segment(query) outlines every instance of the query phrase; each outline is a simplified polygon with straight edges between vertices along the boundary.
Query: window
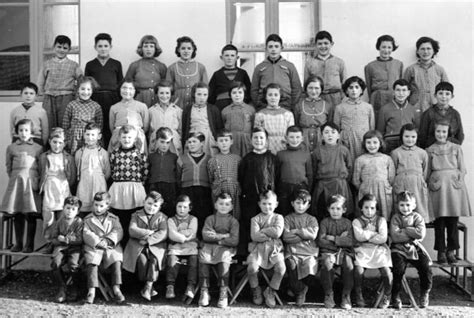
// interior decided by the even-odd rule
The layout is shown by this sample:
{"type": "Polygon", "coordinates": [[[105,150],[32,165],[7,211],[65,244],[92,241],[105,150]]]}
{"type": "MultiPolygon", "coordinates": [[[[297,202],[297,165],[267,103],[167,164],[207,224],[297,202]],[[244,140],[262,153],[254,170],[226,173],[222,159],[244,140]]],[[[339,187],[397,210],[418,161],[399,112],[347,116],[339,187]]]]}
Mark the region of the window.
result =
{"type": "Polygon", "coordinates": [[[79,62],[79,0],[7,0],[0,3],[0,31],[2,35],[0,39],[0,70],[0,96],[17,96],[23,83],[29,81],[36,82],[37,77],[44,60],[50,57],[52,53],[51,49],[56,35],[64,34],[70,37],[72,41],[72,48],[68,57],[79,62]]]}
{"type": "Polygon", "coordinates": [[[276,33],[282,37],[284,48],[282,56],[294,63],[302,81],[305,60],[315,51],[314,38],[319,28],[319,0],[281,0],[277,1],[271,0],[230,0],[226,2],[227,18],[227,42],[232,43],[239,48],[240,64],[251,76],[256,65],[265,58],[265,39],[269,34],[276,33]]]}

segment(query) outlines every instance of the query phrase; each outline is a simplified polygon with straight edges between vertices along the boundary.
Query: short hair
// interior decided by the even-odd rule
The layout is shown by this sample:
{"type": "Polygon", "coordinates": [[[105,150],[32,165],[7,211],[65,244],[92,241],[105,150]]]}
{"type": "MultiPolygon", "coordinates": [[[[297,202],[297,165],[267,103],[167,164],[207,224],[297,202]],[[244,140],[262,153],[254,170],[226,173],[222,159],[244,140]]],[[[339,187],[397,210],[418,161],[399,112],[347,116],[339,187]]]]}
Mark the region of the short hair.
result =
{"type": "Polygon", "coordinates": [[[288,135],[290,133],[299,133],[297,132],[303,133],[303,131],[301,127],[294,125],[293,126],[289,126],[286,131],[286,135],[288,135]]]}
{"type": "Polygon", "coordinates": [[[328,122],[324,123],[321,127],[321,132],[323,132],[323,130],[327,127],[329,127],[336,130],[340,133],[340,128],[336,123],[332,122],[328,122]]]}
{"type": "Polygon", "coordinates": [[[403,144],[403,135],[405,131],[415,131],[418,135],[418,129],[415,124],[411,123],[406,123],[408,124],[403,125],[400,130],[400,143],[403,144]]]}
{"type": "Polygon", "coordinates": [[[239,81],[236,81],[232,82],[228,91],[230,97],[232,90],[236,89],[243,89],[245,95],[247,89],[245,85],[245,84],[239,81]]]}
{"type": "Polygon", "coordinates": [[[308,77],[304,83],[303,89],[304,87],[304,92],[306,92],[308,87],[310,83],[315,82],[319,82],[321,88],[321,92],[325,91],[324,90],[324,83],[323,79],[319,76],[312,76],[308,77]]]}
{"type": "Polygon", "coordinates": [[[394,90],[397,85],[400,86],[405,86],[411,91],[410,83],[407,80],[403,79],[399,79],[395,81],[392,86],[392,90],[393,88],[394,90]]]}
{"type": "Polygon", "coordinates": [[[108,192],[104,191],[100,191],[96,193],[95,192],[93,199],[94,201],[98,201],[98,202],[102,201],[106,201],[106,202],[108,205],[111,201],[111,196],[108,192]]]}
{"type": "Polygon", "coordinates": [[[221,53],[222,55],[224,52],[225,51],[236,51],[238,54],[238,48],[232,44],[227,44],[222,48],[221,53]]]}
{"type": "Polygon", "coordinates": [[[137,91],[135,84],[132,79],[124,78],[120,83],[118,87],[118,91],[120,96],[120,91],[123,85],[126,84],[131,84],[133,87],[135,91],[134,95],[134,99],[137,95],[138,93],[138,89],[137,91]]]}
{"type": "Polygon", "coordinates": [[[266,98],[267,92],[270,89],[278,89],[281,95],[281,86],[279,84],[275,83],[269,83],[263,90],[263,92],[261,101],[266,104],[267,102],[266,98]]]}
{"type": "MultiPolygon", "coordinates": [[[[434,52],[433,54],[433,58],[439,51],[440,47],[439,42],[435,40],[430,37],[422,36],[424,37],[420,37],[416,42],[416,50],[418,51],[422,44],[427,43],[431,43],[434,52]]],[[[416,55],[418,58],[420,57],[418,53],[416,51],[416,55]]]]}
{"type": "Polygon", "coordinates": [[[396,197],[397,203],[402,202],[411,201],[415,201],[416,204],[416,198],[414,194],[412,192],[408,191],[404,191],[399,193],[398,193],[396,197]]]}
{"type": "Polygon", "coordinates": [[[377,130],[369,130],[363,135],[362,146],[362,148],[366,151],[364,152],[368,152],[367,148],[366,147],[366,140],[376,137],[379,141],[380,146],[379,149],[380,152],[384,152],[385,148],[385,142],[383,137],[381,133],[377,130]]]}
{"type": "Polygon", "coordinates": [[[49,141],[53,140],[51,139],[57,138],[65,140],[65,131],[63,128],[59,127],[53,127],[51,131],[49,137],[49,141]]]}
{"type": "Polygon", "coordinates": [[[82,201],[76,196],[69,196],[65,198],[63,206],[69,205],[77,207],[79,210],[82,206],[82,201]]]}
{"type": "Polygon", "coordinates": [[[361,96],[366,88],[366,85],[363,79],[357,76],[353,76],[349,78],[343,83],[342,88],[343,91],[348,97],[347,90],[352,83],[359,83],[357,84],[361,87],[362,93],[361,91],[361,96]]]}
{"type": "MultiPolygon", "coordinates": [[[[451,124],[449,120],[445,118],[441,118],[436,120],[435,121],[434,125],[435,131],[437,126],[448,126],[448,138],[452,136],[452,133],[451,124]]],[[[433,130],[433,134],[435,133],[433,130]]]]}
{"type": "Polygon", "coordinates": [[[157,38],[152,35],[146,35],[142,37],[137,47],[136,51],[139,56],[143,57],[143,45],[146,43],[153,43],[155,47],[154,57],[158,57],[162,52],[162,50],[159,44],[157,38]]]}
{"type": "Polygon", "coordinates": [[[94,39],[94,43],[96,46],[98,42],[102,40],[108,41],[110,45],[111,43],[112,45],[112,38],[110,34],[106,33],[100,33],[96,35],[94,39]]]}
{"type": "Polygon", "coordinates": [[[233,135],[231,131],[224,129],[221,130],[217,132],[216,140],[220,137],[230,137],[230,139],[233,139],[233,135]]]}
{"type": "Polygon", "coordinates": [[[377,199],[375,195],[368,193],[370,194],[364,194],[362,198],[358,201],[358,205],[359,209],[362,209],[363,204],[368,201],[375,201],[376,203],[376,208],[378,211],[378,204],[377,199]]]}
{"type": "Polygon", "coordinates": [[[202,88],[204,88],[208,90],[209,93],[209,85],[204,82],[200,81],[193,85],[191,89],[191,97],[194,103],[195,101],[195,96],[197,89],[202,88]]]}
{"type": "Polygon", "coordinates": [[[231,194],[225,191],[221,191],[217,197],[215,198],[215,202],[216,202],[220,199],[225,200],[230,199],[233,203],[233,200],[231,194]]]}
{"type": "Polygon", "coordinates": [[[32,132],[34,126],[32,120],[26,118],[18,121],[15,125],[15,131],[18,135],[19,126],[26,125],[30,125],[30,131],[32,132]]]}
{"type": "Polygon", "coordinates": [[[279,42],[283,48],[283,41],[281,37],[277,34],[271,34],[266,38],[265,45],[266,47],[267,45],[270,41],[279,42]]]}
{"type": "Polygon", "coordinates": [[[172,96],[174,92],[174,88],[172,82],[167,80],[162,80],[158,83],[156,92],[158,92],[160,87],[166,88],[170,88],[170,89],[172,96]]]}
{"type": "Polygon", "coordinates": [[[77,80],[77,91],[78,91],[80,86],[85,83],[89,82],[91,86],[93,92],[97,90],[100,86],[93,76],[80,76],[77,80]]]}
{"type": "Polygon", "coordinates": [[[307,202],[311,202],[311,196],[310,192],[306,189],[302,188],[294,190],[291,197],[291,202],[293,202],[297,200],[301,200],[305,203],[307,202]]]}
{"type": "Polygon", "coordinates": [[[447,82],[439,82],[435,87],[435,94],[439,91],[450,91],[453,95],[454,91],[454,87],[451,83],[447,82]]]}
{"type": "Polygon", "coordinates": [[[99,133],[101,133],[101,129],[100,125],[97,124],[97,123],[91,122],[93,123],[88,123],[84,128],[84,132],[88,130],[98,130],[99,133]]]}
{"type": "Polygon", "coordinates": [[[315,42],[319,41],[317,40],[328,39],[332,44],[333,40],[332,35],[327,31],[323,31],[325,30],[318,32],[315,37],[315,42]]]}
{"type": "Polygon", "coordinates": [[[27,88],[29,88],[35,91],[36,94],[38,94],[38,87],[35,83],[29,82],[25,83],[24,83],[21,88],[20,92],[23,93],[23,91],[27,88]]]}
{"type": "Polygon", "coordinates": [[[262,127],[258,126],[254,126],[256,127],[253,127],[251,133],[251,137],[255,133],[263,132],[265,135],[267,139],[268,137],[268,133],[266,129],[262,127]]]}
{"type": "Polygon", "coordinates": [[[145,200],[149,198],[152,199],[155,203],[160,201],[163,202],[164,200],[162,196],[159,192],[155,191],[151,191],[146,195],[145,200]]]}
{"type": "Polygon", "coordinates": [[[347,199],[342,195],[338,194],[330,196],[330,197],[327,202],[327,208],[329,209],[331,205],[337,202],[341,203],[342,204],[344,209],[346,209],[346,203],[347,199]]]}
{"type": "Polygon", "coordinates": [[[182,43],[191,43],[191,44],[193,48],[193,52],[191,56],[191,58],[194,58],[196,56],[197,48],[197,47],[195,43],[190,37],[186,36],[182,36],[177,39],[177,44],[175,49],[175,53],[178,57],[182,57],[180,55],[179,49],[182,43]]]}
{"type": "Polygon", "coordinates": [[[263,200],[269,199],[273,197],[277,200],[278,199],[276,194],[273,190],[269,189],[265,190],[259,194],[259,202],[263,200]]]}
{"type": "Polygon", "coordinates": [[[137,130],[135,126],[128,124],[126,124],[122,126],[121,127],[119,130],[119,136],[123,135],[121,134],[126,134],[132,132],[132,131],[137,132],[137,130]]]}
{"type": "Polygon", "coordinates": [[[391,42],[393,47],[393,52],[394,50],[395,52],[398,47],[395,42],[394,38],[390,35],[383,35],[379,37],[378,38],[376,42],[376,49],[379,50],[382,43],[383,42],[391,42]]]}
{"type": "Polygon", "coordinates": [[[160,127],[156,132],[155,137],[156,135],[156,140],[161,139],[168,140],[173,138],[173,134],[171,129],[168,127],[160,127]]]}
{"type": "Polygon", "coordinates": [[[191,198],[188,195],[182,194],[178,196],[175,202],[175,206],[177,206],[178,203],[184,202],[188,202],[189,204],[190,210],[192,210],[192,202],[191,198]]]}
{"type": "Polygon", "coordinates": [[[206,138],[204,134],[202,132],[196,131],[192,131],[194,132],[190,132],[186,140],[187,141],[192,138],[196,138],[197,139],[201,142],[204,142],[206,138]]]}
{"type": "Polygon", "coordinates": [[[58,35],[57,37],[56,35],[54,42],[53,41],[53,46],[55,46],[57,44],[62,44],[60,45],[68,44],[68,45],[71,49],[71,40],[68,36],[64,35],[58,35]]]}

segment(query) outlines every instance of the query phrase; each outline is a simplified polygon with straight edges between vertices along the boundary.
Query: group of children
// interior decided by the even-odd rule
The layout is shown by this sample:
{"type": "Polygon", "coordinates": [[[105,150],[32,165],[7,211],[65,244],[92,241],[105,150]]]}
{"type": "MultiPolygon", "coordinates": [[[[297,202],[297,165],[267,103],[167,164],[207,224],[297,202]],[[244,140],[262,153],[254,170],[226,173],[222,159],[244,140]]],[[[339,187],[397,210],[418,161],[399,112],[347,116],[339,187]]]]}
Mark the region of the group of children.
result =
{"type": "Polygon", "coordinates": [[[168,67],[156,59],[162,51],[155,36],[143,36],[136,51],[143,58],[131,64],[123,80],[121,63],[111,58],[112,37],[102,32],[94,39],[98,57],[87,63],[84,77],[78,65],[65,57],[72,44],[67,36],[57,36],[54,45],[55,56],[45,63],[37,86],[30,82],[21,91],[23,103],[11,112],[12,143],[7,149],[8,186],[0,210],[14,214],[15,242],[12,251],[33,252],[37,212],[42,212],[44,238],[50,243],[46,252],[53,253],[53,268],[60,287],[57,301],[66,301],[66,276],[78,277],[81,252],[86,266],[88,292],[86,302],[93,303],[100,269],[110,271],[116,301],[125,301],[120,289],[122,268],[135,273],[144,284],[141,294],[147,301],[158,294],[153,287],[159,272],[166,268],[166,298],[175,298],[174,284],[181,264],[188,265],[186,296],[193,299],[197,284],[201,287],[199,305],[209,306],[209,265],[217,265],[219,291],[218,307],[226,307],[230,263],[234,257],[247,260],[253,303],[275,307],[275,294],[286,271],[298,306],[304,304],[310,277],[319,271],[328,309],[335,306],[332,286],[335,266],[341,266],[343,285],[341,307],[347,309],[352,307],[351,292],[354,287],[357,306],[365,306],[361,286],[365,268],[378,268],[382,275],[385,295],[379,307],[388,308],[391,296],[394,307],[401,308],[400,286],[408,262],[419,270],[421,291],[420,306],[427,307],[431,285],[430,257],[421,244],[425,234],[425,223],[434,221],[436,236],[435,245],[440,263],[457,263],[455,252],[459,248],[457,226],[459,217],[472,215],[463,177],[466,173],[461,146],[464,137],[460,115],[450,104],[454,90],[443,69],[432,60],[440,46],[434,39],[423,37],[416,42],[418,62],[407,69],[402,77],[403,64],[390,56],[397,47],[391,35],[380,36],[375,46],[381,55],[365,67],[366,81],[356,76],[346,78],[344,62],[330,53],[334,41],[326,30],[315,35],[316,54],[306,62],[303,88],[294,65],[281,57],[284,41],[275,33],[266,38],[267,59],[256,66],[251,82],[246,72],[237,67],[238,49],[230,44],[221,49],[224,67],[214,73],[208,86],[206,68],[195,60],[197,48],[191,37],[179,37],[175,51],[180,60],[168,67]],[[259,267],[274,272],[268,287],[262,292],[258,280],[259,267]],[[44,94],[43,108],[34,102],[38,92],[44,94]],[[367,87],[371,104],[360,99],[367,87]],[[25,221],[27,234],[23,245],[25,221]]]}

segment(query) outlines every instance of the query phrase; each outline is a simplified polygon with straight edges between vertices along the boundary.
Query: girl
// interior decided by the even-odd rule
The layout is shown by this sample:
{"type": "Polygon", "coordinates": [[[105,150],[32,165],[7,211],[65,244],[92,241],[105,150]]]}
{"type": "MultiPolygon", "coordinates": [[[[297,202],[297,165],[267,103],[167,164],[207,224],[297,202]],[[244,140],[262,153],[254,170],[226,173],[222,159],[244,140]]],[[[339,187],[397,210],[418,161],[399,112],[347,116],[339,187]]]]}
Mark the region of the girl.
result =
{"type": "Polygon", "coordinates": [[[147,132],[149,127],[149,115],[147,106],[144,103],[134,100],[135,92],[135,87],[132,81],[125,80],[120,87],[120,92],[122,99],[122,101],[112,106],[109,115],[109,123],[112,134],[111,140],[108,146],[109,154],[120,146],[119,135],[120,128],[125,125],[133,125],[138,134],[136,142],[136,146],[141,153],[146,153],[146,149],[145,132],[147,132]]]}
{"type": "Polygon", "coordinates": [[[124,251],[124,259],[123,268],[128,271],[133,273],[137,271],[139,280],[146,283],[141,291],[141,296],[151,302],[151,297],[156,296],[157,292],[153,288],[153,283],[157,281],[160,270],[164,270],[164,262],[166,250],[166,243],[168,228],[167,224],[168,218],[160,210],[161,206],[164,202],[162,197],[157,191],[151,191],[146,197],[143,209],[134,213],[132,216],[129,228],[130,238],[124,251]]]}
{"type": "Polygon", "coordinates": [[[418,131],[414,124],[406,124],[401,128],[400,135],[402,145],[391,152],[391,156],[395,165],[396,173],[393,185],[393,195],[395,196],[404,191],[408,191],[414,194],[416,204],[416,211],[422,216],[426,223],[433,221],[432,211],[428,196],[428,191],[426,182],[429,172],[428,155],[426,151],[416,146],[418,131]]]}
{"type": "MultiPolygon", "coordinates": [[[[145,190],[143,185],[148,173],[147,169],[146,156],[136,147],[137,131],[135,127],[131,125],[124,125],[119,129],[120,148],[116,149],[111,153],[110,157],[112,184],[109,190],[111,201],[110,205],[115,215],[119,217],[122,227],[128,229],[132,213],[138,208],[143,207],[146,196],[145,190]]],[[[124,243],[128,242],[128,231],[124,231],[124,243]]]]}
{"type": "Polygon", "coordinates": [[[166,281],[167,285],[166,290],[166,299],[176,298],[174,288],[176,278],[179,272],[180,265],[183,258],[187,258],[187,264],[188,268],[187,275],[187,287],[184,295],[192,300],[194,297],[194,291],[197,280],[198,256],[198,241],[196,237],[198,225],[198,221],[196,217],[189,214],[192,208],[192,203],[190,199],[187,195],[179,195],[176,201],[176,215],[168,219],[168,229],[169,241],[167,262],[166,281]]]}
{"type": "Polygon", "coordinates": [[[189,36],[184,36],[177,39],[177,44],[175,52],[179,59],[178,61],[170,65],[167,70],[166,77],[173,84],[176,98],[175,103],[184,110],[190,107],[193,103],[194,94],[192,94],[191,89],[196,83],[201,82],[208,83],[208,78],[205,66],[194,60],[196,55],[197,47],[193,40],[189,36]]]}
{"type": "Polygon", "coordinates": [[[185,108],[183,112],[182,125],[183,148],[186,141],[187,141],[191,132],[199,132],[204,134],[205,138],[204,151],[211,156],[213,153],[212,147],[214,147],[217,134],[223,127],[221,115],[219,109],[215,106],[207,103],[209,89],[206,83],[199,82],[192,87],[191,91],[193,102],[192,107],[185,108]]]}
{"type": "Polygon", "coordinates": [[[150,127],[149,138],[150,142],[149,147],[149,152],[151,153],[156,151],[156,132],[159,128],[164,127],[170,128],[173,134],[171,151],[179,155],[182,153],[181,136],[182,113],[182,109],[173,103],[170,102],[173,91],[171,82],[163,80],[158,83],[158,102],[149,109],[150,123],[150,127]]]}
{"type": "Polygon", "coordinates": [[[438,251],[438,262],[443,263],[457,263],[455,253],[459,248],[459,242],[457,225],[459,220],[459,216],[472,216],[470,204],[466,187],[464,181],[464,177],[466,173],[462,150],[460,146],[447,140],[450,136],[450,123],[445,120],[436,122],[434,134],[437,142],[426,149],[429,159],[430,174],[428,180],[429,193],[433,208],[435,232],[435,244],[434,249],[438,251]],[[445,229],[447,234],[447,239],[445,242],[445,229]]]}
{"type": "Polygon", "coordinates": [[[366,194],[359,200],[358,205],[362,213],[360,217],[354,219],[352,223],[354,235],[356,241],[355,254],[355,265],[354,278],[356,298],[356,304],[360,307],[365,307],[365,302],[362,293],[362,287],[364,271],[366,268],[375,269],[379,269],[382,277],[384,288],[384,296],[382,301],[379,305],[379,308],[387,309],[390,303],[390,297],[392,286],[392,274],[390,268],[392,266],[391,253],[387,243],[388,234],[387,219],[382,216],[377,216],[377,200],[375,195],[371,194],[366,194]]]}
{"type": "Polygon", "coordinates": [[[294,117],[292,112],[279,106],[281,88],[279,84],[271,83],[265,87],[263,93],[264,99],[262,102],[267,103],[266,108],[262,109],[256,113],[254,126],[263,127],[268,133],[268,148],[275,156],[278,151],[286,149],[286,142],[285,137],[287,128],[294,125],[294,117]]]}
{"type": "Polygon", "coordinates": [[[355,159],[363,153],[362,146],[362,138],[365,132],[375,129],[375,120],[373,106],[361,100],[361,98],[366,86],[363,80],[357,76],[353,76],[345,81],[342,88],[348,98],[346,99],[340,104],[336,106],[334,114],[334,123],[340,127],[341,131],[341,140],[344,145],[349,148],[353,159],[355,159]]]}
{"type": "Polygon", "coordinates": [[[188,152],[184,154],[178,162],[178,168],[181,173],[181,192],[190,197],[192,202],[194,202],[194,208],[195,214],[198,219],[199,225],[198,229],[200,233],[206,217],[212,213],[212,204],[210,183],[207,168],[210,157],[208,154],[203,151],[205,140],[205,136],[199,132],[192,132],[187,139],[187,146],[188,152]]]}
{"type": "Polygon", "coordinates": [[[136,51],[138,55],[142,57],[140,60],[131,63],[125,77],[126,81],[131,81],[136,88],[138,93],[136,97],[137,100],[144,103],[149,107],[157,103],[156,88],[157,83],[166,78],[166,65],[156,59],[162,52],[162,50],[156,38],[152,35],[144,35],[140,41],[136,51]]]}
{"type": "Polygon", "coordinates": [[[417,105],[417,108],[420,109],[419,115],[436,103],[435,92],[435,87],[439,82],[448,81],[448,77],[443,67],[435,63],[433,59],[440,50],[439,42],[429,37],[421,37],[416,42],[416,55],[418,59],[417,63],[413,64],[406,69],[403,77],[411,84],[411,95],[409,101],[411,105],[417,105]]]}
{"type": "Polygon", "coordinates": [[[320,127],[327,122],[332,120],[333,110],[333,106],[327,102],[323,100],[320,96],[324,88],[323,80],[317,76],[310,76],[304,84],[304,90],[306,94],[306,97],[301,99],[297,104],[295,108],[295,117],[296,125],[302,127],[304,140],[309,151],[313,151],[321,142],[321,132],[320,127]]]}
{"type": "Polygon", "coordinates": [[[393,92],[392,87],[395,81],[402,78],[403,64],[401,61],[391,58],[391,53],[395,51],[398,47],[395,43],[394,38],[390,35],[381,35],[376,42],[376,48],[379,52],[379,56],[373,61],[364,67],[365,77],[370,104],[373,105],[374,111],[376,118],[378,113],[382,106],[391,102],[393,97],[393,92]]]}
{"type": "Polygon", "coordinates": [[[320,223],[326,215],[327,207],[327,201],[334,193],[343,194],[347,198],[347,215],[352,216],[353,210],[352,197],[348,182],[352,174],[352,158],[348,149],[338,142],[339,138],[339,128],[335,123],[327,122],[322,127],[322,145],[316,148],[312,153],[312,162],[314,181],[316,183],[313,194],[312,214],[317,217],[320,223]]]}
{"type": "Polygon", "coordinates": [[[381,214],[385,219],[389,220],[390,218],[393,204],[392,199],[392,186],[395,175],[395,169],[393,161],[390,156],[386,155],[381,152],[384,148],[384,142],[381,133],[376,130],[371,130],[364,134],[363,139],[363,147],[366,153],[360,156],[355,160],[354,167],[354,172],[352,180],[353,185],[358,189],[358,199],[360,200],[364,195],[369,193],[373,194],[377,200],[379,210],[381,214]]]}
{"type": "Polygon", "coordinates": [[[96,123],[101,130],[103,123],[103,115],[101,106],[91,99],[93,91],[99,87],[95,79],[91,77],[80,77],[78,80],[77,99],[70,102],[66,107],[63,119],[62,127],[64,128],[66,135],[66,147],[73,155],[83,144],[83,137],[84,127],[89,123],[96,123]]]}
{"type": "Polygon", "coordinates": [[[77,169],[77,174],[78,184],[76,194],[82,202],[82,206],[79,210],[84,214],[93,210],[93,198],[95,193],[107,191],[107,181],[111,175],[109,157],[108,152],[99,145],[99,141],[101,138],[101,131],[99,126],[93,123],[85,125],[83,137],[84,139],[84,146],[77,150],[75,154],[75,162],[77,169]]]}
{"type": "Polygon", "coordinates": [[[36,219],[34,215],[38,212],[41,205],[40,196],[38,195],[39,183],[39,176],[38,163],[39,157],[42,151],[42,146],[32,141],[33,122],[29,119],[21,119],[15,125],[15,132],[20,138],[7,147],[6,154],[6,168],[9,179],[0,210],[14,216],[15,243],[11,249],[12,252],[18,252],[22,251],[28,253],[33,251],[36,226],[36,219]],[[25,219],[27,223],[27,228],[26,243],[23,248],[23,238],[25,219]]]}
{"type": "Polygon", "coordinates": [[[232,132],[233,144],[231,148],[231,152],[240,156],[240,157],[244,157],[247,153],[251,151],[251,132],[255,114],[255,109],[251,106],[245,103],[244,102],[246,87],[242,82],[236,82],[230,87],[229,94],[232,100],[231,104],[225,107],[222,111],[222,118],[224,126],[226,130],[232,132]]]}

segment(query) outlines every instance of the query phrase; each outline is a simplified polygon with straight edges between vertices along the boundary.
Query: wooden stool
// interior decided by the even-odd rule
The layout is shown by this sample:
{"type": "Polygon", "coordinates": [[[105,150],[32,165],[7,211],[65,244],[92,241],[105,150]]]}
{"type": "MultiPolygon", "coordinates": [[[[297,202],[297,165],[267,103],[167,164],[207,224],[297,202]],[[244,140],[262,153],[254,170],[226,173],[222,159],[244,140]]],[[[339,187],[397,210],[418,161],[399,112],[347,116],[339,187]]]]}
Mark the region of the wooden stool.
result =
{"type": "MultiPolygon", "coordinates": [[[[405,276],[403,276],[402,281],[402,285],[403,289],[408,296],[412,307],[417,308],[419,308],[418,307],[412,292],[407,280],[405,276]]],[[[381,282],[378,287],[377,290],[377,298],[374,304],[373,308],[378,308],[379,305],[384,295],[384,289],[383,282],[381,282]]]]}

